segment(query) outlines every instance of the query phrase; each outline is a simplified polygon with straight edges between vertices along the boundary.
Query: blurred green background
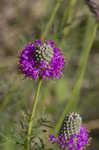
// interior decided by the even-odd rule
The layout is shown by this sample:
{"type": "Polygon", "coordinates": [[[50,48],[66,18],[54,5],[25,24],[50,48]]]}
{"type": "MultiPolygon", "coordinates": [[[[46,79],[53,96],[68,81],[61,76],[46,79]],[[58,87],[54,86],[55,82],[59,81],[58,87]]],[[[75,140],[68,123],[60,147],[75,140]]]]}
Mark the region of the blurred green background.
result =
{"type": "MultiPolygon", "coordinates": [[[[41,35],[45,32],[46,26],[57,5],[57,0],[0,0],[0,150],[20,150],[20,147],[15,147],[8,141],[12,141],[11,132],[13,135],[14,122],[18,123],[22,116],[22,111],[30,112],[33,99],[32,98],[34,94],[36,85],[32,80],[27,79],[23,81],[23,76],[20,75],[18,69],[17,65],[18,59],[18,53],[27,43],[41,38],[41,35]]],[[[64,75],[62,79],[54,81],[48,82],[50,83],[43,82],[40,94],[39,103],[37,111],[37,116],[43,115],[43,114],[48,116],[49,120],[58,121],[59,118],[64,110],[65,106],[69,101],[76,82],[76,76],[79,65],[83,51],[83,47],[84,41],[87,38],[86,29],[90,27],[91,23],[88,26],[88,18],[91,14],[92,21],[94,21],[94,16],[90,12],[88,8],[85,4],[84,0],[77,1],[73,9],[72,7],[73,12],[72,21],[68,26],[70,26],[70,30],[68,34],[65,34],[66,23],[65,18],[66,17],[65,13],[67,10],[69,0],[62,0],[60,5],[53,19],[49,29],[44,39],[54,41],[62,50],[64,54],[66,60],[66,64],[64,70],[64,75]]],[[[90,133],[92,137],[92,143],[89,149],[94,150],[99,150],[99,29],[97,32],[94,43],[91,49],[90,55],[89,55],[82,83],[81,84],[80,92],[78,97],[77,110],[82,115],[84,123],[86,123],[87,127],[91,130],[90,133]]],[[[74,102],[76,102],[76,98],[74,102]]]]}

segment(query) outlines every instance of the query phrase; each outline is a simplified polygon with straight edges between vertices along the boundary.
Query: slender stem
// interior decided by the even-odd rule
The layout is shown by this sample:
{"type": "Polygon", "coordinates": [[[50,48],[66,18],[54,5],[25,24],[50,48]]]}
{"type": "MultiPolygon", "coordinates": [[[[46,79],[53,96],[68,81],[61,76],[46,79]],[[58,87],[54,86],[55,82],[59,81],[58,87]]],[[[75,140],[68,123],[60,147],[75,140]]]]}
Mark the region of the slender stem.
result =
{"type": "Polygon", "coordinates": [[[62,115],[59,120],[59,121],[56,126],[55,131],[56,133],[54,134],[57,134],[61,125],[62,122],[64,118],[65,114],[72,110],[73,112],[76,108],[78,103],[78,98],[80,91],[81,86],[84,74],[86,68],[87,60],[88,62],[88,57],[92,47],[95,37],[98,26],[98,24],[94,22],[94,20],[90,17],[89,16],[88,24],[86,29],[86,33],[84,42],[83,46],[84,44],[82,52],[81,59],[77,73],[77,80],[73,90],[69,101],[68,104],[66,104],[64,111],[62,115]]]}
{"type": "Polygon", "coordinates": [[[50,27],[52,23],[57,12],[63,0],[58,0],[56,5],[49,20],[45,28],[45,30],[41,36],[41,39],[44,39],[46,35],[47,34],[50,27]]]}
{"type": "Polygon", "coordinates": [[[64,35],[67,35],[69,33],[70,29],[70,25],[73,17],[74,7],[76,3],[76,0],[69,0],[69,2],[68,7],[66,7],[64,15],[62,21],[62,26],[65,25],[67,26],[64,28],[64,35]]]}
{"type": "Polygon", "coordinates": [[[64,14],[62,20],[62,24],[63,26],[66,22],[67,25],[67,22],[71,22],[72,18],[72,14],[73,10],[72,10],[74,6],[74,5],[76,2],[76,0],[70,0],[67,7],[65,9],[64,14]]]}
{"type": "Polygon", "coordinates": [[[42,81],[41,83],[41,80],[39,80],[38,83],[35,95],[33,104],[32,109],[31,117],[30,118],[28,130],[27,137],[27,150],[30,150],[30,145],[31,137],[32,127],[34,116],[36,109],[36,108],[38,101],[39,93],[42,81]]]}

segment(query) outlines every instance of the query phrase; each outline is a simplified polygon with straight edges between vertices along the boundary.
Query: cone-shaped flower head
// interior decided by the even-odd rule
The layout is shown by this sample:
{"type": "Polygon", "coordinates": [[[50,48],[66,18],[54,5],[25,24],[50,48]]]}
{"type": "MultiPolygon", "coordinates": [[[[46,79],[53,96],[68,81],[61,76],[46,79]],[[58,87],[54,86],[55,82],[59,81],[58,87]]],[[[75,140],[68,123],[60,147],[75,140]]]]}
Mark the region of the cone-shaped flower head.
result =
{"type": "Polygon", "coordinates": [[[66,146],[68,150],[82,150],[89,144],[88,131],[87,132],[86,127],[82,126],[82,120],[79,114],[72,112],[65,116],[64,120],[60,129],[59,134],[57,138],[55,137],[53,136],[55,135],[50,135],[49,138],[52,144],[55,143],[59,144],[60,148],[65,148],[66,146]]]}
{"type": "Polygon", "coordinates": [[[86,2],[91,11],[95,14],[97,21],[99,21],[99,0],[86,0],[86,2]]]}
{"type": "Polygon", "coordinates": [[[72,136],[72,135],[77,134],[81,131],[80,130],[82,124],[82,120],[79,114],[75,113],[70,113],[65,116],[65,117],[62,125],[59,132],[59,136],[65,136],[67,140],[68,139],[72,136]]]}
{"type": "Polygon", "coordinates": [[[64,58],[59,48],[55,47],[54,42],[48,41],[43,42],[40,40],[41,41],[36,40],[34,43],[28,44],[26,46],[22,51],[19,57],[19,67],[21,71],[25,76],[26,77],[32,78],[33,80],[37,80],[38,78],[45,79],[45,78],[49,80],[50,79],[54,80],[56,78],[61,78],[65,62],[64,58]]]}

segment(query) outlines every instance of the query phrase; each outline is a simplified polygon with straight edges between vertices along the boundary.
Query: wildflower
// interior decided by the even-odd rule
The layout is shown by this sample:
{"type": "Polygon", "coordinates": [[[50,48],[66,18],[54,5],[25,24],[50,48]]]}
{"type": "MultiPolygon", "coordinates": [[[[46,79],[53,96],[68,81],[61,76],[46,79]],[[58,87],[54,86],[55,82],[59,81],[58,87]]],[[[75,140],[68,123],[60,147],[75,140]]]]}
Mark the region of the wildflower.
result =
{"type": "Polygon", "coordinates": [[[99,21],[99,0],[86,0],[86,3],[90,9],[95,15],[98,21],[99,21]]]}
{"type": "Polygon", "coordinates": [[[54,42],[48,41],[43,42],[40,40],[41,41],[36,40],[34,43],[28,44],[26,46],[22,51],[19,57],[19,67],[21,71],[25,76],[26,77],[28,77],[34,80],[37,80],[38,78],[45,79],[45,77],[48,81],[50,79],[54,80],[56,78],[61,78],[62,76],[63,69],[65,62],[64,58],[59,48],[55,47],[54,42]]]}
{"type": "Polygon", "coordinates": [[[51,142],[51,144],[57,143],[58,144],[60,148],[67,148],[69,150],[81,150],[85,149],[85,148],[89,143],[88,131],[87,130],[85,126],[82,126],[82,120],[79,114],[72,112],[73,113],[68,113],[70,114],[66,115],[61,127],[59,132],[58,137],[54,137],[54,135],[50,135],[49,138],[51,142]]]}

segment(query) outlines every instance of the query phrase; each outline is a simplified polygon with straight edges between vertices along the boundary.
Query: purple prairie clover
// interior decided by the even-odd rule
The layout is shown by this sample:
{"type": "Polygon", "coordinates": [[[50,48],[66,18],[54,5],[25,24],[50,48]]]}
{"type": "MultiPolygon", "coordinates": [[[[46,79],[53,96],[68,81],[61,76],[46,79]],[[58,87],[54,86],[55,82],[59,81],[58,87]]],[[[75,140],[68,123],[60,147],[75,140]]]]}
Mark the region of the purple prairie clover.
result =
{"type": "Polygon", "coordinates": [[[97,21],[99,21],[99,0],[85,0],[86,2],[86,3],[91,11],[96,17],[97,21]]]}
{"type": "Polygon", "coordinates": [[[63,71],[64,66],[65,62],[64,56],[62,54],[59,48],[55,47],[55,46],[54,42],[48,41],[42,42],[41,40],[39,41],[37,40],[33,43],[27,44],[23,49],[20,54],[19,59],[19,69],[22,71],[20,72],[26,76],[24,77],[26,77],[30,78],[34,80],[38,80],[38,78],[45,79],[49,80],[50,79],[54,80],[55,78],[59,78],[58,79],[62,77],[63,71]]]}
{"type": "Polygon", "coordinates": [[[82,126],[82,119],[79,114],[73,112],[71,113],[70,113],[67,115],[65,117],[59,132],[58,137],[54,137],[54,135],[50,135],[49,138],[49,139],[51,143],[52,144],[57,143],[61,149],[63,148],[67,148],[69,150],[84,150],[89,143],[91,143],[88,141],[90,141],[89,137],[88,132],[85,126],[82,126]]]}

